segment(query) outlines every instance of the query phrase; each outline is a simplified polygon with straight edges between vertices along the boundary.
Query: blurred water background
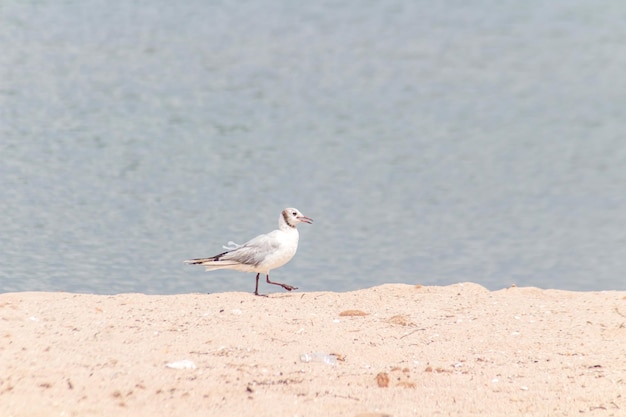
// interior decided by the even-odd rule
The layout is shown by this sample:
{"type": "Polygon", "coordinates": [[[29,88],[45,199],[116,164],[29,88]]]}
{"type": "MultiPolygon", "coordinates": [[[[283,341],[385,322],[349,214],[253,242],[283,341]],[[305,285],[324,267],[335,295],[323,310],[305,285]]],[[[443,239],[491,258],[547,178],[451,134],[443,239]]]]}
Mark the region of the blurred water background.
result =
{"type": "Polygon", "coordinates": [[[433,2],[396,0],[295,2],[272,0],[246,1],[6,1],[0,3],[0,291],[140,292],[164,294],[189,292],[254,291],[254,274],[229,271],[204,272],[202,268],[184,265],[182,259],[217,254],[230,239],[239,243],[275,228],[280,210],[291,205],[316,220],[313,225],[302,225],[299,252],[290,264],[273,272],[272,279],[311,290],[347,291],[392,282],[443,285],[470,280],[494,290],[512,285],[579,290],[626,289],[626,2],[595,0],[433,2]]]}

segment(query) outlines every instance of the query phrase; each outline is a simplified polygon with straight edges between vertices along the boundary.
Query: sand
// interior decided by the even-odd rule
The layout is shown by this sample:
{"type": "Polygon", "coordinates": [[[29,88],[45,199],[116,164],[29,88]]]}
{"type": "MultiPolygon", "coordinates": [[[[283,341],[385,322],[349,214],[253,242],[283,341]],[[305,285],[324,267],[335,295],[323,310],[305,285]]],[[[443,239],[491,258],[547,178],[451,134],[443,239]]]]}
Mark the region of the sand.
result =
{"type": "Polygon", "coordinates": [[[353,292],[273,293],[267,298],[245,293],[194,294],[164,296],[125,294],[112,296],[63,293],[0,293],[0,416],[461,416],[626,416],[626,292],[575,292],[515,287],[492,292],[471,282],[444,287],[390,284],[353,292]],[[332,365],[322,361],[305,362],[300,359],[304,353],[325,354],[332,365]]]}

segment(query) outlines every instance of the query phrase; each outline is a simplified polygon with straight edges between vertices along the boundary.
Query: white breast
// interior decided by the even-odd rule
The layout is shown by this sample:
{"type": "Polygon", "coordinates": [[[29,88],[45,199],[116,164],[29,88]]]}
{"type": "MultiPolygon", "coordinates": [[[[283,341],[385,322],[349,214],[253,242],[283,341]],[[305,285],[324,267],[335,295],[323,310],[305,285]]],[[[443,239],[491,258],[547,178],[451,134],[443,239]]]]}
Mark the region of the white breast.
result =
{"type": "Polygon", "coordinates": [[[284,265],[291,260],[297,251],[299,236],[298,230],[294,228],[289,230],[278,230],[273,232],[274,236],[273,237],[279,244],[275,251],[267,255],[265,259],[256,267],[257,271],[268,274],[270,270],[275,269],[284,265]]]}

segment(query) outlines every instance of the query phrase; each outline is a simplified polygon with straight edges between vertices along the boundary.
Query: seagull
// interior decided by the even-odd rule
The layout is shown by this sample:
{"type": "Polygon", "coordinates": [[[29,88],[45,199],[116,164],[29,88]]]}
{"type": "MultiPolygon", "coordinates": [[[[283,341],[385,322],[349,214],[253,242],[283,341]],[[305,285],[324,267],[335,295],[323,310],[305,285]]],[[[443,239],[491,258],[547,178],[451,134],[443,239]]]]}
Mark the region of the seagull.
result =
{"type": "Polygon", "coordinates": [[[310,224],[314,221],[304,215],[296,208],[287,208],[282,211],[278,221],[278,229],[266,234],[262,234],[241,245],[228,242],[234,246],[229,247],[223,246],[227,251],[211,257],[187,260],[183,261],[188,264],[204,266],[207,271],[221,269],[228,269],[246,272],[256,272],[256,285],[254,295],[259,296],[258,289],[260,273],[266,274],[266,283],[280,286],[289,292],[298,288],[287,284],[270,281],[269,271],[284,265],[292,259],[297,250],[299,235],[296,225],[302,222],[310,224]]]}

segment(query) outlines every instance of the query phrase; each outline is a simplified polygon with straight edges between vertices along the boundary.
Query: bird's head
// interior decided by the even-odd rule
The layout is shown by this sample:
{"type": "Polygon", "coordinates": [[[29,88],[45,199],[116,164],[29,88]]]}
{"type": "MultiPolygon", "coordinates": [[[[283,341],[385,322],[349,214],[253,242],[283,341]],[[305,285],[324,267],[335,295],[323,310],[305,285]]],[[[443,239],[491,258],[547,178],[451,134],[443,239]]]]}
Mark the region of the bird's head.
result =
{"type": "Polygon", "coordinates": [[[304,222],[310,224],[314,221],[310,218],[303,215],[298,209],[294,208],[287,208],[282,211],[281,217],[279,220],[279,224],[281,221],[290,227],[295,228],[298,223],[304,222]]]}

